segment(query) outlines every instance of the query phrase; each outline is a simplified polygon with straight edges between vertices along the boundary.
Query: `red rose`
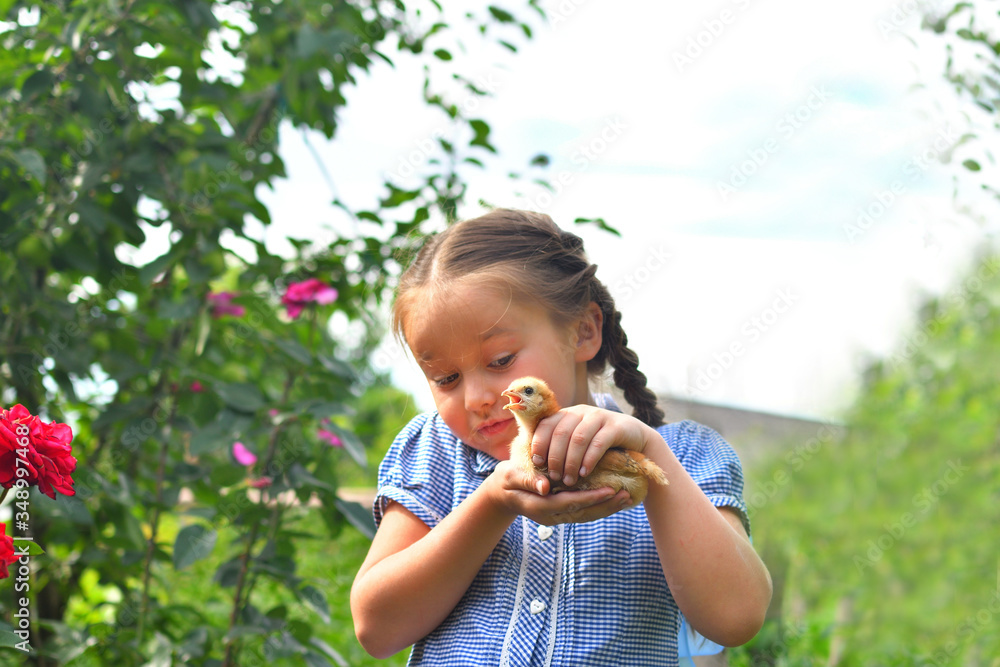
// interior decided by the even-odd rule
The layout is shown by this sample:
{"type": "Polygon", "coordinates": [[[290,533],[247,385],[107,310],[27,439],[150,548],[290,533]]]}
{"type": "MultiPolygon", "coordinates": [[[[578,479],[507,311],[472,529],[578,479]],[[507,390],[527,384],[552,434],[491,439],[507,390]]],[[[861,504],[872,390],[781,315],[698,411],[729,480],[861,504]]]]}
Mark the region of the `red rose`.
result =
{"type": "Polygon", "coordinates": [[[13,541],[12,537],[6,535],[6,523],[0,523],[0,579],[9,578],[9,572],[8,567],[18,560],[13,547],[13,541]]]}
{"type": "Polygon", "coordinates": [[[320,304],[329,304],[336,300],[338,293],[336,289],[315,278],[311,278],[305,281],[290,284],[281,300],[286,307],[288,316],[292,319],[297,319],[306,305],[313,302],[320,304]]]}
{"type": "Polygon", "coordinates": [[[24,479],[28,486],[37,485],[42,492],[54,499],[56,491],[65,495],[74,495],[73,481],[70,475],[75,469],[77,461],[71,454],[71,442],[73,435],[69,426],[58,422],[46,423],[32,415],[19,404],[8,410],[0,411],[0,485],[6,488],[14,486],[18,479],[24,479]],[[18,474],[18,467],[25,469],[26,473],[18,474]]]}

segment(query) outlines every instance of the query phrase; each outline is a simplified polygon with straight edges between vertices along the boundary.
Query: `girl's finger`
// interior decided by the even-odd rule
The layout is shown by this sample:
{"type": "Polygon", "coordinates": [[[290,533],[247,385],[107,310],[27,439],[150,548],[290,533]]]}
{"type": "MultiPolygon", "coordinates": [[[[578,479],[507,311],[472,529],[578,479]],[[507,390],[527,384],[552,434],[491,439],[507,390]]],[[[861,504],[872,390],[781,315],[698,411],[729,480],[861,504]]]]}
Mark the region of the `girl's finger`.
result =
{"type": "Polygon", "coordinates": [[[532,461],[536,467],[545,468],[548,460],[548,456],[549,444],[552,432],[555,426],[565,414],[561,412],[541,420],[537,425],[532,438],[531,445],[532,461]]]}
{"type": "Polygon", "coordinates": [[[610,447],[617,445],[621,438],[618,430],[611,423],[599,423],[592,426],[594,432],[590,435],[587,449],[581,453],[582,459],[580,465],[581,469],[580,476],[585,476],[594,470],[601,459],[610,447]]]}
{"type": "MultiPolygon", "coordinates": [[[[629,494],[623,490],[616,493],[610,488],[599,489],[607,494],[595,503],[585,499],[571,504],[563,511],[553,513],[554,523],[583,523],[606,517],[631,505],[629,494]]],[[[582,492],[567,492],[571,493],[584,493],[582,492]]]]}
{"type": "Polygon", "coordinates": [[[584,418],[577,425],[569,439],[567,452],[564,462],[562,482],[569,487],[588,472],[593,469],[603,452],[599,452],[595,457],[591,453],[594,448],[593,443],[594,438],[602,428],[600,419],[584,418]],[[590,456],[589,467],[584,466],[586,459],[585,455],[590,456]]]}
{"type": "MultiPolygon", "coordinates": [[[[546,470],[551,470],[552,465],[557,464],[561,470],[563,455],[558,449],[553,450],[551,438],[555,429],[568,415],[562,411],[543,419],[537,424],[532,440],[532,461],[536,467],[546,470]]],[[[550,478],[554,481],[559,478],[550,478]]]]}
{"type": "Polygon", "coordinates": [[[570,446],[570,440],[582,418],[576,414],[567,412],[559,414],[560,418],[555,424],[549,438],[546,466],[551,480],[556,481],[562,480],[570,446]]]}

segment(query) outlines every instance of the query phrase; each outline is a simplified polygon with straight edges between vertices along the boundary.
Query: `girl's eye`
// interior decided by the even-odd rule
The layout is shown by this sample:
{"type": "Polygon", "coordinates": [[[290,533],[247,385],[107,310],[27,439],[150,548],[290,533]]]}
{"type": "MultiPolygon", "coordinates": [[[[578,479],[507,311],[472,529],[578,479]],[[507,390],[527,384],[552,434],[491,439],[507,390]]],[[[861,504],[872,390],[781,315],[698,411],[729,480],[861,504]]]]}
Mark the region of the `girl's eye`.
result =
{"type": "Polygon", "coordinates": [[[439,387],[446,387],[451,384],[455,382],[458,378],[458,373],[454,373],[442,378],[433,380],[434,384],[439,387]]]}
{"type": "Polygon", "coordinates": [[[499,369],[505,369],[513,363],[515,356],[514,354],[509,354],[496,360],[491,363],[491,367],[499,369]]]}

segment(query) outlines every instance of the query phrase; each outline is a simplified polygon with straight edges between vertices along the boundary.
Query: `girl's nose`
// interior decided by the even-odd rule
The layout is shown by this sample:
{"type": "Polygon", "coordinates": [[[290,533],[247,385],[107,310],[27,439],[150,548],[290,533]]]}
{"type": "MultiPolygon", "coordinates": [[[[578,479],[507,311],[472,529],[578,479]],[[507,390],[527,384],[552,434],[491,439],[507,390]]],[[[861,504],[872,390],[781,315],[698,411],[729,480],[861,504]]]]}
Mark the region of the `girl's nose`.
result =
{"type": "Polygon", "coordinates": [[[466,409],[471,412],[481,412],[489,409],[496,400],[496,393],[490,383],[475,373],[471,373],[466,376],[465,389],[465,397],[466,409]]]}

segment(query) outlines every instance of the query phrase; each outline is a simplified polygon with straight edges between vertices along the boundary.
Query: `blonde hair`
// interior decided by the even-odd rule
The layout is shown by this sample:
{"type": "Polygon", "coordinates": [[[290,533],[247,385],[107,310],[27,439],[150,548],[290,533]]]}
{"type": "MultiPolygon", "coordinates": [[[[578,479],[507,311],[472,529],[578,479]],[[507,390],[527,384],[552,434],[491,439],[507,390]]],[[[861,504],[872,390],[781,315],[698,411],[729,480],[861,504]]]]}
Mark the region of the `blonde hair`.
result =
{"type": "Polygon", "coordinates": [[[439,288],[456,279],[473,276],[490,280],[507,287],[514,300],[533,300],[549,311],[556,324],[567,325],[583,315],[591,302],[597,303],[603,316],[601,348],[586,366],[589,373],[600,374],[610,364],[613,369],[613,381],[623,392],[636,418],[654,427],[663,424],[664,412],[658,407],[656,394],[648,388],[645,375],[639,371],[637,355],[627,346],[627,338],[620,324],[621,316],[606,286],[596,278],[596,266],[586,258],[581,237],[559,228],[546,214],[509,209],[497,209],[480,217],[460,222],[429,238],[401,277],[393,304],[392,329],[398,337],[404,339],[404,326],[426,288],[439,288]]]}

